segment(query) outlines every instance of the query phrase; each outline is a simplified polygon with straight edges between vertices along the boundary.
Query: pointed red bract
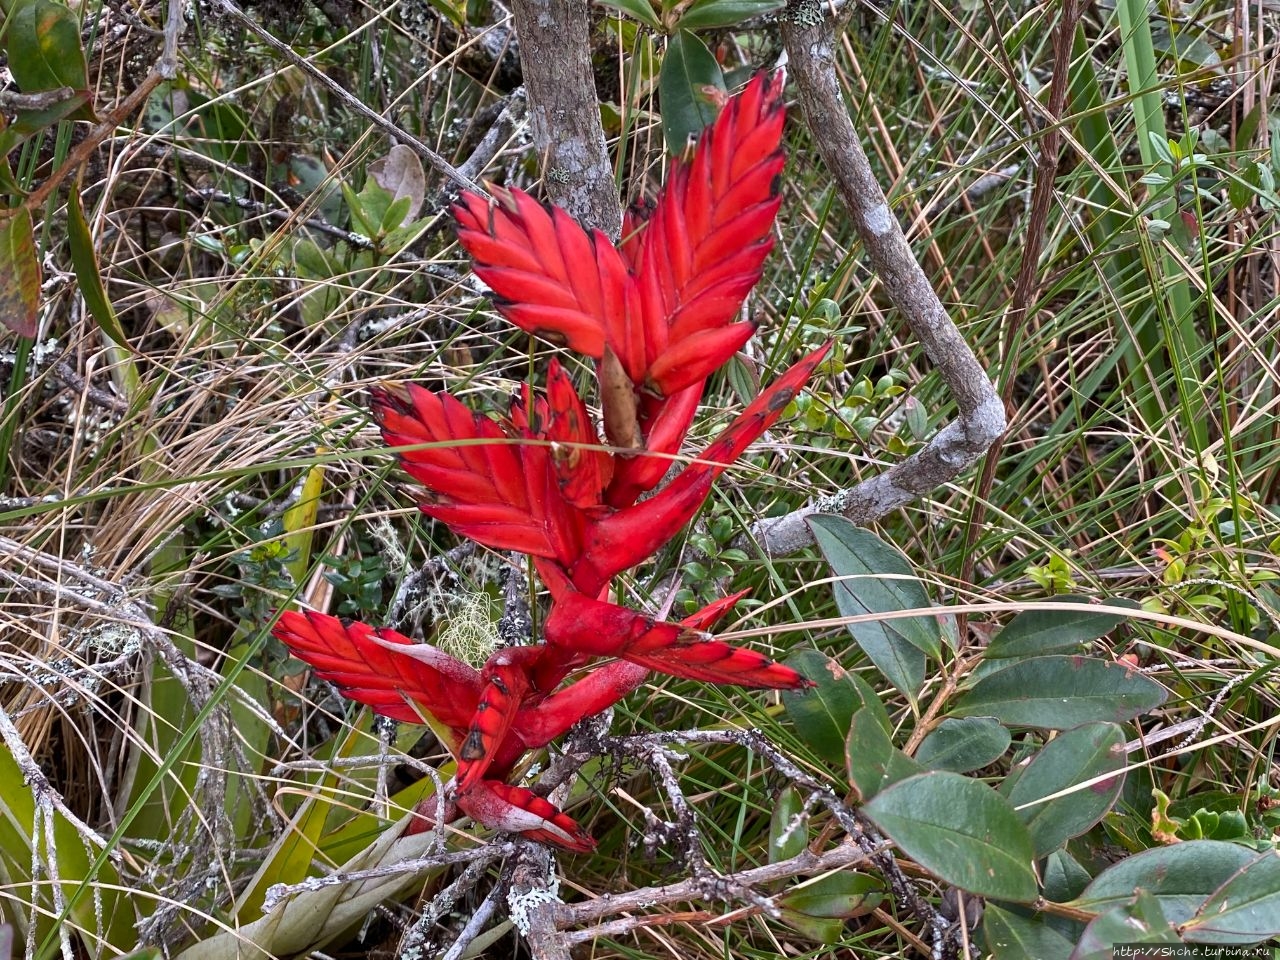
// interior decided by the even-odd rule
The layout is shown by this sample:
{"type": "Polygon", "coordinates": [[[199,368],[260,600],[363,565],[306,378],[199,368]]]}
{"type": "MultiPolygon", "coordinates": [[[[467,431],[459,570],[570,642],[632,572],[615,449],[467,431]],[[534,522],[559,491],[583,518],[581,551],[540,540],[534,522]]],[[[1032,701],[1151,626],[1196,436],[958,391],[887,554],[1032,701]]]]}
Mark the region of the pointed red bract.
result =
{"type": "Polygon", "coordinates": [[[492,780],[478,781],[467,793],[459,793],[456,798],[457,807],[480,823],[493,829],[522,834],[530,839],[553,844],[575,852],[586,853],[595,849],[595,841],[571,818],[544,799],[524,788],[492,780]]]}
{"type": "Polygon", "coordinates": [[[479,672],[427,644],[418,644],[387,628],[378,630],[360,623],[345,624],[338,618],[318,613],[283,611],[272,632],[299,659],[311,665],[317,676],[338,686],[348,698],[372,707],[378,713],[404,722],[422,723],[424,713],[461,735],[470,725],[482,688],[479,672]]]}

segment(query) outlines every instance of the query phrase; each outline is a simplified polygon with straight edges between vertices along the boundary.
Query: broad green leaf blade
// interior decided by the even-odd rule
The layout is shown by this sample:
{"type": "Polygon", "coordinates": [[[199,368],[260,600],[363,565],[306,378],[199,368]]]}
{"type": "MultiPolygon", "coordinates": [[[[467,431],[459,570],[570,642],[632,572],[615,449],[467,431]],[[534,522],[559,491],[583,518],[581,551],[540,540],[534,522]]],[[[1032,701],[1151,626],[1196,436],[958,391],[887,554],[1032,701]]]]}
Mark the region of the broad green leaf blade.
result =
{"type": "Polygon", "coordinates": [[[1239,845],[1220,841],[1188,841],[1174,845],[1150,849],[1133,855],[1108,868],[1091,883],[1073,905],[1088,912],[1102,913],[1133,902],[1136,889],[1146,890],[1156,897],[1170,921],[1176,924],[1190,920],[1205,901],[1230,879],[1259,856],[1256,852],[1239,845]]]}
{"type": "Polygon", "coordinates": [[[678,22],[678,27],[682,29],[693,30],[734,26],[750,18],[774,12],[785,6],[785,0],[699,0],[690,6],[678,22]]]}
{"type": "Polygon", "coordinates": [[[995,719],[988,717],[970,717],[961,719],[947,718],[920,743],[914,759],[925,768],[963,773],[979,769],[993,762],[1005,753],[1011,742],[1010,732],[995,719]]]}
{"type": "Polygon", "coordinates": [[[37,315],[41,285],[41,270],[35,247],[31,214],[24,207],[0,212],[6,219],[0,220],[0,323],[20,336],[33,337],[37,334],[37,315]]]}
{"type": "Polygon", "coordinates": [[[720,66],[702,41],[688,31],[680,30],[671,38],[662,65],[659,81],[660,108],[668,150],[678,156],[683,154],[692,138],[715,119],[718,113],[716,101],[726,90],[720,66]]]}
{"type": "Polygon", "coordinates": [[[776,903],[783,908],[817,918],[832,919],[846,919],[864,915],[879,906],[883,898],[884,886],[880,879],[872,875],[847,870],[825,875],[798,884],[777,898],[776,903]]]}
{"type": "Polygon", "coordinates": [[[1069,960],[1114,960],[1113,946],[1119,943],[1162,944],[1181,944],[1181,940],[1162,910],[1162,903],[1145,891],[1138,891],[1134,904],[1114,908],[1099,916],[1089,923],[1069,960]]]}
{"type": "MultiPolygon", "coordinates": [[[[810,517],[809,524],[834,574],[844,578],[833,586],[838,608],[843,616],[871,615],[930,607],[929,597],[904,556],[870,532],[862,530],[843,517],[821,516],[810,517]]],[[[849,624],[848,629],[868,657],[895,687],[913,699],[924,680],[926,655],[940,658],[941,632],[933,617],[913,617],[878,620],[849,624]]]]}
{"type": "Polygon", "coordinates": [[[1042,882],[1043,894],[1047,900],[1060,903],[1072,900],[1079,896],[1093,879],[1085,869],[1066,849],[1054,851],[1046,860],[1042,872],[1042,882]]]}
{"type": "Polygon", "coordinates": [[[1033,850],[1030,836],[1010,804],[992,789],[973,779],[941,770],[921,774],[894,784],[875,796],[865,807],[863,812],[913,860],[946,882],[972,893],[991,898],[1023,902],[1033,901],[1038,893],[1032,868],[1033,850]]]}
{"type": "Polygon", "coordinates": [[[1001,791],[1018,810],[1032,836],[1037,858],[1044,857],[1060,847],[1066,840],[1084,833],[1100,820],[1114,804],[1124,783],[1123,769],[1126,763],[1124,731],[1114,723],[1096,722],[1069,729],[1045,745],[1020,774],[1007,781],[1009,788],[1001,791]],[[1105,774],[1113,774],[1109,779],[1042,804],[1038,801],[1105,774]]]}
{"type": "Polygon", "coordinates": [[[648,0],[595,0],[599,5],[611,8],[626,14],[656,30],[661,30],[662,26],[652,5],[648,0]]]}
{"type": "Polygon", "coordinates": [[[988,904],[983,914],[982,929],[988,949],[995,960],[1027,960],[1032,957],[1041,960],[1068,960],[1072,951],[1073,943],[1056,930],[1050,927],[1041,919],[1024,917],[993,904],[988,904]]]}
{"type": "MultiPolygon", "coordinates": [[[[48,0],[16,0],[9,8],[9,25],[5,37],[4,47],[8,55],[8,65],[20,89],[27,93],[56,90],[65,86],[77,91],[89,91],[86,60],[81,44],[79,19],[66,5],[48,0]]],[[[85,106],[75,115],[77,119],[95,120],[92,110],[85,106]]]]}
{"type": "Polygon", "coordinates": [[[852,787],[863,802],[868,801],[886,787],[924,771],[921,766],[893,745],[889,731],[881,725],[873,712],[865,709],[856,712],[851,721],[846,748],[846,767],[852,787]]]}
{"type": "Polygon", "coordinates": [[[990,716],[1012,725],[1051,729],[1066,729],[1092,721],[1123,722],[1153,709],[1165,701],[1166,692],[1160,684],[1122,664],[1084,657],[1049,656],[1017,661],[984,677],[968,692],[959,698],[950,712],[951,716],[990,716]]]}
{"type": "Polygon", "coordinates": [[[1182,927],[1183,937],[1190,941],[1204,943],[1252,943],[1280,935],[1280,851],[1270,849],[1225,882],[1201,907],[1195,917],[1182,927]]]}
{"type": "MultiPolygon", "coordinates": [[[[1080,603],[1084,608],[1080,612],[1056,610],[1028,610],[1014,617],[992,640],[983,655],[988,659],[1041,656],[1055,654],[1080,652],[1085,644],[1103,636],[1127,619],[1120,615],[1094,612],[1088,609],[1089,599],[1082,597],[1055,597],[1054,602],[1080,603]]],[[[1137,606],[1129,601],[1108,601],[1109,606],[1137,606]]]]}
{"type": "Polygon", "coordinates": [[[104,333],[119,346],[128,346],[127,338],[105,290],[100,274],[90,231],[82,207],[78,191],[73,189],[69,192],[67,206],[69,247],[78,285],[88,310],[104,333]]]}
{"type": "Polygon", "coordinates": [[[793,785],[787,785],[779,793],[772,812],[769,837],[768,858],[771,863],[782,861],[798,855],[805,848],[808,838],[807,823],[795,821],[803,809],[804,799],[799,790],[793,785]]]}
{"type": "Polygon", "coordinates": [[[782,691],[782,699],[787,715],[805,742],[820,757],[838,766],[844,763],[845,742],[853,714],[865,706],[877,711],[877,717],[887,732],[890,727],[888,715],[872,688],[859,676],[846,670],[833,660],[814,649],[799,650],[784,662],[816,685],[812,688],[801,691],[782,691]]]}

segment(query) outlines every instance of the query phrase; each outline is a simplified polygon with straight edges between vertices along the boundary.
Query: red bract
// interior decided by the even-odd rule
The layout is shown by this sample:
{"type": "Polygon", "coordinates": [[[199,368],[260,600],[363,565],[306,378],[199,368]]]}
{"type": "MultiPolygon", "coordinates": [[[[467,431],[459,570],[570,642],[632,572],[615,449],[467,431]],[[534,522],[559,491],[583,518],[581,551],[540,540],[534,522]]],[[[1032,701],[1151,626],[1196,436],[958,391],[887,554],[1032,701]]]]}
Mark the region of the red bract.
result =
{"type": "MultiPolygon", "coordinates": [[[[552,359],[543,396],[524,386],[502,421],[474,413],[453,397],[414,386],[374,389],[373,412],[406,472],[425,488],[422,512],[488,547],[529,554],[552,599],[540,644],[496,649],[480,670],[398,634],[313,613],[282,613],[274,632],[299,657],[352,698],[391,718],[428,723],[458,763],[444,812],[578,851],[590,850],[594,843],[572,819],[530,791],[506,782],[527,750],[544,746],[584,718],[601,713],[638,686],[650,669],[697,681],[775,689],[807,686],[796,672],[752,650],[732,646],[706,633],[743,594],[721,599],[680,622],[662,622],[604,598],[614,576],[641,563],[673,538],[702,506],[715,479],[776,421],[827,353],[827,345],[809,354],[758,395],[701,454],[685,462],[666,486],[649,496],[676,460],[709,375],[742,347],[754,326],[738,317],[743,300],[760,276],[779,202],[783,116],[780,79],[758,76],[728,105],[688,158],[674,163],[669,181],[647,216],[629,211],[620,248],[518,190],[492,187],[493,201],[465,194],[455,208],[460,237],[503,314],[524,329],[559,341],[596,361],[605,443],[564,367],[552,359]]],[[[434,823],[436,802],[421,808],[420,828],[434,823]]]]}

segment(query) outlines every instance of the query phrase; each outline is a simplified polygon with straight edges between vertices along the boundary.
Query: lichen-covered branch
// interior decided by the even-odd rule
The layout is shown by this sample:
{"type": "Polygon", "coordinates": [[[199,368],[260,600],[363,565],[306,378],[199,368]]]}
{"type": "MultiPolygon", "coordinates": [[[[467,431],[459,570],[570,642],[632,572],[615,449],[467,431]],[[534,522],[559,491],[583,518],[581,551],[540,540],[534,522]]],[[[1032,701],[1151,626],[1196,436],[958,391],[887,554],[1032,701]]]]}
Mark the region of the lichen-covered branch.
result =
{"type": "Polygon", "coordinates": [[[835,31],[831,19],[818,15],[811,4],[803,4],[811,15],[802,17],[793,11],[784,19],[782,31],[806,126],[835,181],[878,279],[948,386],[958,405],[958,415],[914,455],[856,486],[818,499],[811,505],[780,518],[758,522],[752,530],[753,537],[771,555],[790,554],[813,542],[806,518],[816,513],[838,513],[860,523],[870,522],[942,486],[975,462],[1006,429],[1005,411],[992,382],[944,308],[914,256],[863,151],[843,97],[835,67],[835,31]]]}

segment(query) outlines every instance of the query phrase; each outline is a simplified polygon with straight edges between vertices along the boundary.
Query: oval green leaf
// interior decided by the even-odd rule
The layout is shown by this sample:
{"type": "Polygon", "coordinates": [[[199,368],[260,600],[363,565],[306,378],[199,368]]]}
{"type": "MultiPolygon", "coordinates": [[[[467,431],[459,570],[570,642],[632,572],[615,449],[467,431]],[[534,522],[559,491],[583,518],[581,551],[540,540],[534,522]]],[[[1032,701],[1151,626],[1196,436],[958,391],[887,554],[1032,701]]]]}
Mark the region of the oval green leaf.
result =
{"type": "Polygon", "coordinates": [[[788,785],[780,791],[774,806],[771,817],[768,854],[769,862],[773,863],[786,860],[798,855],[806,846],[808,838],[807,824],[794,822],[803,810],[803,798],[799,790],[793,785],[788,785]]]}
{"type": "Polygon", "coordinates": [[[1092,721],[1124,722],[1157,707],[1166,700],[1166,692],[1160,684],[1122,664],[1084,657],[1050,656],[1017,661],[984,677],[967,693],[960,697],[950,712],[952,716],[990,716],[1012,725],[1051,729],[1066,729],[1092,721]]]}
{"type": "Polygon", "coordinates": [[[888,786],[922,772],[921,766],[893,745],[889,731],[881,725],[874,712],[864,709],[855,713],[851,721],[846,747],[846,766],[851,785],[862,802],[868,801],[888,786]]]}
{"type": "MultiPolygon", "coordinates": [[[[834,574],[843,578],[832,587],[839,611],[845,616],[875,615],[930,607],[929,597],[904,556],[895,548],[842,517],[821,515],[809,518],[809,524],[834,574]]],[[[934,617],[908,617],[852,623],[847,628],[864,652],[894,686],[913,699],[923,682],[927,655],[938,659],[941,651],[941,631],[934,617]]]]}
{"type": "Polygon", "coordinates": [[[1040,960],[1068,960],[1074,944],[1059,932],[1046,924],[1042,919],[1025,917],[989,903],[983,914],[982,929],[988,948],[994,960],[1026,960],[1031,957],[1040,960]]]}
{"type": "Polygon", "coordinates": [[[8,218],[0,221],[0,320],[7,328],[20,336],[33,337],[37,334],[37,318],[41,285],[41,271],[35,248],[31,213],[23,207],[0,213],[8,218]]]}
{"type": "Polygon", "coordinates": [[[1089,912],[1102,913],[1133,902],[1136,889],[1148,891],[1159,901],[1167,918],[1175,924],[1189,921],[1205,901],[1238,872],[1258,857],[1257,853],[1237,844],[1219,841],[1189,841],[1143,851],[1112,866],[1095,878],[1073,905],[1089,912]]]}
{"type": "Polygon", "coordinates": [[[886,788],[864,807],[865,814],[913,860],[946,882],[973,893],[990,898],[1023,902],[1033,901],[1038,893],[1032,868],[1033,850],[1030,835],[1009,803],[990,788],[973,779],[941,770],[914,776],[886,788]]]}
{"type": "Polygon", "coordinates": [[[608,7],[630,16],[656,30],[660,30],[662,26],[652,5],[648,0],[595,0],[602,6],[608,7]]]}
{"type": "MultiPolygon", "coordinates": [[[[1080,612],[1057,610],[1027,610],[1013,618],[992,640],[984,653],[988,659],[1042,656],[1052,654],[1080,652],[1085,644],[1103,636],[1125,620],[1124,616],[1114,614],[1093,612],[1087,608],[1092,605],[1086,597],[1055,597],[1054,602],[1080,603],[1084,608],[1080,612]]],[[[1109,601],[1110,606],[1138,606],[1130,601],[1109,601]]]]}
{"type": "Polygon", "coordinates": [[[1123,787],[1126,758],[1124,731],[1114,723],[1096,722],[1067,730],[1045,745],[1019,775],[1008,780],[1008,789],[1000,790],[1018,810],[1031,834],[1037,858],[1045,857],[1071,838],[1085,833],[1111,809],[1123,787]],[[1037,802],[1076,785],[1110,773],[1109,779],[1052,800],[1037,802]]]}
{"type": "Polygon", "coordinates": [[[1004,754],[1011,742],[1010,732],[995,719],[988,717],[946,718],[921,742],[914,759],[926,768],[964,773],[986,766],[1004,754]]]}
{"type": "MultiPolygon", "coordinates": [[[[10,69],[21,90],[27,93],[56,90],[65,86],[77,91],[88,91],[87,65],[80,39],[79,18],[66,5],[48,0],[16,0],[9,8],[9,23],[4,42],[10,69]]],[[[93,112],[86,105],[75,116],[79,119],[94,120],[93,112]]]]}
{"type": "Polygon", "coordinates": [[[821,919],[847,919],[864,915],[879,905],[883,899],[884,885],[878,877],[846,870],[829,874],[798,884],[777,898],[775,902],[783,908],[821,919]]]}
{"type": "Polygon", "coordinates": [[[814,683],[815,687],[801,691],[782,691],[782,698],[785,710],[802,738],[818,756],[836,765],[843,765],[846,739],[853,714],[864,707],[872,707],[886,731],[890,728],[887,712],[868,683],[857,675],[846,670],[833,660],[815,649],[799,650],[786,660],[786,664],[814,683]]]}
{"type": "Polygon", "coordinates": [[[1197,913],[1182,929],[1184,938],[1193,942],[1210,943],[1252,943],[1280,935],[1280,851],[1271,850],[1264,853],[1229,879],[1205,901],[1197,913]]]}
{"type": "Polygon", "coordinates": [[[678,156],[684,153],[691,139],[716,118],[718,111],[715,101],[726,89],[720,66],[702,41],[688,31],[680,30],[671,38],[662,64],[659,82],[660,107],[666,141],[669,150],[678,156]]]}
{"type": "Polygon", "coordinates": [[[750,18],[774,12],[785,6],[785,0],[700,0],[691,5],[679,20],[677,26],[682,29],[692,30],[718,28],[735,26],[750,18]]]}

